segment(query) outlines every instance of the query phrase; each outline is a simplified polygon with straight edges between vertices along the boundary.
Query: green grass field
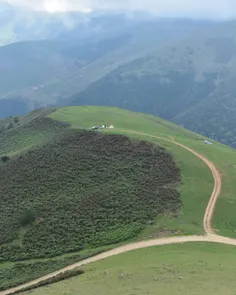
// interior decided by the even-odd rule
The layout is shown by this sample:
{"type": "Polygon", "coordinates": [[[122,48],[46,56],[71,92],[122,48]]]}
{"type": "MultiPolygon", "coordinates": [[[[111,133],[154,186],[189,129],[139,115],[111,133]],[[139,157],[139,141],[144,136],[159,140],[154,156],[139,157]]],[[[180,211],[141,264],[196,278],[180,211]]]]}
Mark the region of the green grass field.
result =
{"type": "MultiPolygon", "coordinates": [[[[49,142],[63,132],[64,128],[68,127],[66,124],[55,122],[46,118],[41,117],[39,112],[39,116],[32,117],[34,116],[27,115],[20,120],[20,124],[13,127],[16,127],[4,132],[0,133],[0,155],[6,154],[10,156],[13,155],[18,155],[32,148],[34,148],[49,142]]],[[[2,124],[5,122],[3,120],[2,124]]],[[[1,128],[1,121],[0,126],[1,128]]]]}
{"type": "MultiPolygon", "coordinates": [[[[212,145],[205,145],[203,142],[204,137],[153,116],[138,113],[134,113],[116,108],[102,107],[86,107],[69,107],[60,109],[50,115],[51,118],[69,123],[75,128],[89,128],[95,125],[104,123],[108,125],[111,123],[115,126],[114,132],[125,134],[124,130],[120,131],[118,129],[126,129],[164,137],[168,139],[172,136],[179,142],[195,150],[204,155],[215,164],[222,175],[223,186],[221,195],[217,203],[213,220],[213,226],[219,234],[232,237],[236,237],[236,222],[235,218],[236,202],[236,153],[234,149],[216,142],[212,145]]],[[[209,199],[210,195],[211,186],[213,182],[211,174],[202,162],[187,152],[171,144],[142,135],[139,136],[135,135],[136,138],[158,142],[169,148],[174,155],[176,160],[182,168],[182,174],[185,181],[182,190],[182,197],[184,201],[184,216],[182,222],[174,222],[176,226],[183,227],[183,224],[187,224],[186,228],[190,229],[189,234],[192,228],[199,229],[204,212],[203,211],[209,199]]]]}
{"type": "Polygon", "coordinates": [[[168,235],[172,231],[184,234],[203,234],[203,220],[205,209],[208,203],[213,186],[213,180],[211,172],[206,165],[192,154],[173,144],[165,141],[141,135],[134,135],[124,131],[126,129],[147,133],[147,134],[161,136],[168,139],[173,135],[180,133],[187,137],[195,139],[197,135],[191,132],[181,128],[175,125],[155,117],[143,114],[130,112],[116,108],[104,107],[69,107],[58,110],[50,115],[51,118],[68,123],[74,128],[84,128],[86,129],[98,124],[113,124],[115,128],[105,132],[114,132],[124,134],[140,140],[148,140],[157,144],[161,144],[173,154],[176,161],[181,170],[183,183],[181,187],[181,195],[184,205],[183,212],[177,218],[172,219],[168,216],[164,216],[156,221],[155,225],[148,228],[140,235],[140,238],[148,237],[150,236],[155,237],[160,228],[165,230],[168,235]]]}
{"type": "MultiPolygon", "coordinates": [[[[204,213],[213,188],[213,177],[208,167],[200,160],[189,152],[173,143],[143,135],[136,135],[125,131],[131,130],[169,139],[174,137],[176,141],[180,142],[204,155],[214,163],[222,174],[223,186],[222,193],[217,203],[213,222],[213,226],[219,234],[236,238],[236,223],[235,218],[236,202],[236,165],[236,155],[235,150],[215,142],[210,146],[203,144],[204,137],[153,116],[138,113],[134,113],[116,108],[96,107],[69,107],[59,109],[48,116],[52,119],[70,124],[72,128],[88,129],[97,124],[113,124],[116,128],[107,130],[104,132],[125,134],[135,139],[150,141],[162,145],[172,154],[181,171],[182,183],[179,188],[184,206],[179,215],[175,218],[165,215],[158,217],[153,225],[146,227],[134,240],[153,238],[165,235],[188,234],[202,234],[204,213]]],[[[33,148],[46,143],[60,135],[62,129],[48,122],[50,127],[41,125],[36,113],[30,113],[27,117],[21,119],[23,126],[6,133],[8,137],[0,138],[0,155],[5,154],[12,156],[18,156],[33,148]],[[28,120],[33,122],[24,124],[28,120]]],[[[60,262],[63,256],[57,256],[54,260],[59,260],[58,264],[49,259],[41,259],[30,261],[30,263],[48,262],[36,273],[27,271],[27,261],[23,262],[22,271],[22,281],[30,280],[38,276],[54,270],[56,265],[66,265],[66,261],[60,262]]],[[[5,275],[9,274],[8,282],[16,283],[16,264],[5,262],[0,264],[0,279],[7,283],[5,275]]],[[[140,291],[127,293],[121,289],[120,294],[145,294],[140,291]]],[[[91,293],[84,286],[85,294],[101,294],[91,289],[91,293]]],[[[64,292],[73,295],[74,286],[64,292]]],[[[97,249],[87,249],[96,253],[97,249]]],[[[66,125],[62,125],[63,130],[67,129],[66,125]]],[[[190,256],[192,244],[188,252],[190,256]]],[[[75,255],[82,255],[78,251],[75,255]]],[[[201,251],[199,247],[198,256],[201,251]]],[[[151,288],[149,294],[153,293],[151,288]]],[[[200,294],[198,293],[190,293],[186,294],[200,294]]]]}
{"type": "MultiPolygon", "coordinates": [[[[57,160],[53,165],[49,164],[51,157],[51,151],[54,155],[56,153],[52,151],[58,150],[55,145],[50,148],[51,141],[54,142],[58,135],[71,130],[66,131],[67,127],[63,123],[58,125],[58,122],[45,118],[41,119],[42,112],[34,112],[20,119],[21,125],[3,134],[0,140],[2,144],[0,149],[2,154],[8,154],[12,159],[5,168],[1,166],[1,168],[10,170],[17,174],[13,177],[22,177],[27,170],[29,175],[23,179],[16,180],[18,184],[22,182],[23,186],[17,188],[17,194],[11,194],[11,201],[15,195],[15,201],[22,198],[22,187],[25,193],[24,183],[26,183],[31,175],[37,175],[35,173],[28,172],[32,170],[30,166],[25,167],[28,158],[39,153],[41,154],[41,147],[46,144],[49,147],[42,159],[40,155],[40,164],[36,161],[28,160],[29,164],[34,161],[35,167],[47,166],[55,167],[59,164],[57,160]],[[19,155],[22,162],[19,164],[19,155]],[[16,171],[18,166],[20,173],[16,171]],[[9,169],[14,166],[13,170],[9,169]],[[29,153],[30,150],[35,150],[29,153]]],[[[13,263],[9,264],[7,260],[17,260],[28,259],[34,257],[29,255],[35,248],[32,243],[26,243],[29,239],[29,234],[36,233],[35,237],[39,243],[42,243],[43,238],[38,236],[40,231],[31,226],[31,227],[24,228],[17,233],[16,239],[9,244],[5,244],[1,259],[5,261],[0,264],[0,285],[4,284],[5,288],[30,280],[59,268],[70,263],[71,260],[61,260],[61,256],[55,257],[57,255],[61,254],[59,247],[60,242],[54,243],[50,250],[48,257],[53,254],[54,259],[39,259],[31,261],[27,260],[19,265],[13,263]],[[26,251],[23,245],[27,244],[31,248],[26,251]],[[34,266],[38,270],[34,272],[30,271],[34,266]],[[55,254],[51,253],[52,249],[55,254]],[[28,265],[30,262],[30,268],[28,265]]],[[[133,240],[154,237],[162,235],[181,234],[202,233],[202,220],[205,208],[208,201],[208,196],[212,188],[212,176],[206,167],[200,163],[198,159],[189,154],[189,163],[184,161],[184,155],[183,150],[177,147],[165,146],[168,148],[172,148],[176,149],[176,156],[178,152],[183,153],[181,157],[175,157],[181,169],[191,164],[193,160],[193,164],[197,166],[202,179],[201,181],[204,181],[204,174],[206,177],[206,190],[205,195],[202,194],[201,202],[198,200],[193,201],[200,204],[199,210],[195,211],[195,204],[190,210],[190,206],[185,209],[185,207],[177,219],[170,218],[169,213],[163,216],[159,216],[152,226],[147,226],[144,230],[134,237],[133,234],[133,240]],[[187,215],[187,210],[191,213],[187,215]]],[[[56,168],[56,171],[61,171],[65,177],[59,181],[61,182],[69,180],[69,188],[67,188],[63,194],[59,193],[53,197],[47,197],[48,202],[55,202],[54,208],[65,202],[66,202],[68,208],[72,191],[75,186],[70,184],[71,180],[67,172],[71,175],[70,171],[71,171],[73,165],[70,164],[68,169],[68,156],[67,159],[67,163],[62,166],[65,168],[60,167],[56,168]],[[70,197],[64,194],[68,191],[70,192],[70,197]],[[61,196],[62,203],[59,200],[59,196],[61,196]]],[[[45,202],[42,203],[43,197],[40,197],[40,186],[37,184],[32,187],[37,187],[38,191],[34,197],[34,204],[27,196],[17,207],[11,206],[11,210],[13,210],[15,214],[10,214],[12,220],[18,218],[19,212],[21,212],[23,207],[29,206],[29,201],[36,210],[36,212],[40,211],[43,205],[49,209],[50,205],[45,205],[45,202]]],[[[195,198],[197,198],[194,188],[199,180],[197,175],[191,174],[193,175],[184,172],[182,179],[186,185],[180,186],[183,202],[185,198],[187,203],[189,193],[194,192],[195,198]]],[[[79,230],[77,226],[72,230],[73,227],[69,217],[67,214],[61,220],[64,228],[65,224],[70,224],[70,226],[65,233],[60,230],[61,226],[56,227],[65,239],[66,233],[72,233],[73,239],[78,238],[75,232],[79,230]]],[[[74,252],[78,248],[78,240],[73,245],[71,238],[67,238],[66,241],[70,242],[71,248],[74,247],[74,252]],[[71,246],[76,244],[77,247],[71,246]]],[[[70,146],[71,151],[70,154],[75,159],[79,150],[76,146],[76,153],[72,154],[72,144],[63,144],[63,146],[70,146]]],[[[43,193],[43,196],[46,196],[54,191],[55,189],[51,187],[50,190],[47,190],[47,194],[43,193]]],[[[56,179],[58,180],[58,176],[53,179],[54,187],[59,187],[60,185],[55,183],[56,179]]],[[[92,252],[96,252],[97,250],[93,244],[90,250],[92,252]]],[[[51,238],[54,240],[57,238],[52,236],[50,239],[45,239],[44,246],[51,238]]],[[[60,151],[60,164],[62,160],[64,152],[60,151]]],[[[41,226],[41,228],[46,234],[48,228],[41,226]]],[[[27,190],[29,195],[33,195],[29,186],[27,190]]],[[[41,257],[41,251],[37,250],[37,257],[41,257]]],[[[36,223],[33,225],[38,228],[41,224],[36,223]]],[[[46,178],[43,187],[46,188],[46,178]]],[[[45,224],[45,215],[43,213],[43,219],[45,224]]],[[[6,210],[4,210],[5,214],[2,219],[4,219],[6,215],[6,210]]],[[[114,231],[111,235],[118,235],[114,231]]],[[[81,253],[77,251],[76,255],[81,255],[81,253]]],[[[114,242],[114,237],[109,244],[114,242]]],[[[47,169],[45,167],[44,173],[45,175],[47,169]]],[[[139,216],[142,210],[138,210],[139,216]]],[[[8,228],[6,225],[1,228],[8,228]]],[[[55,175],[55,171],[50,175],[55,175]]],[[[8,181],[12,177],[7,177],[8,181]]],[[[43,212],[48,212],[48,210],[43,210],[43,212]]],[[[111,149],[115,150],[118,146],[111,149]]],[[[10,231],[8,231],[8,236],[10,235],[10,231]]],[[[139,163],[141,159],[139,155],[139,163]]],[[[11,187],[11,183],[7,182],[11,187]]],[[[193,204],[192,200],[189,204],[193,204]]],[[[60,212],[59,208],[56,212],[60,212]]],[[[129,239],[132,237],[129,234],[129,239]]],[[[12,172],[8,175],[11,176],[12,172]]],[[[39,178],[37,177],[33,181],[39,178]]],[[[53,227],[55,233],[55,227],[53,227]]],[[[45,254],[43,257],[46,258],[45,254]]],[[[1,175],[6,175],[6,173],[1,175]]]]}
{"type": "Polygon", "coordinates": [[[24,294],[41,295],[57,295],[61,294],[66,295],[102,295],[106,294],[113,295],[150,295],[154,294],[171,295],[181,295],[185,294],[192,295],[212,295],[214,294],[231,295],[235,294],[236,287],[235,274],[236,255],[234,246],[221,245],[208,243],[188,243],[184,244],[163,246],[137,250],[116,256],[111,257],[99,262],[88,265],[82,268],[85,272],[82,276],[76,277],[63,282],[53,284],[45,288],[40,288],[24,294]]]}

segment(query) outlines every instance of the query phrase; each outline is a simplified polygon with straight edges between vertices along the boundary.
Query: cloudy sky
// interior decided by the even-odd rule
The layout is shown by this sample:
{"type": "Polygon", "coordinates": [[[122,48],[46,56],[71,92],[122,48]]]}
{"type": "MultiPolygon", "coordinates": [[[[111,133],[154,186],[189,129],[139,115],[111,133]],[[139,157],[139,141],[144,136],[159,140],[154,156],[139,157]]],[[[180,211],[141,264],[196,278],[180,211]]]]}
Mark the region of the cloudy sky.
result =
{"type": "Polygon", "coordinates": [[[154,12],[161,15],[199,16],[206,17],[206,16],[213,17],[227,18],[228,17],[236,16],[236,0],[0,0],[0,1],[7,1],[15,5],[22,5],[37,9],[43,9],[52,12],[67,10],[78,10],[86,12],[97,10],[132,10],[130,11],[139,10],[154,12]]]}

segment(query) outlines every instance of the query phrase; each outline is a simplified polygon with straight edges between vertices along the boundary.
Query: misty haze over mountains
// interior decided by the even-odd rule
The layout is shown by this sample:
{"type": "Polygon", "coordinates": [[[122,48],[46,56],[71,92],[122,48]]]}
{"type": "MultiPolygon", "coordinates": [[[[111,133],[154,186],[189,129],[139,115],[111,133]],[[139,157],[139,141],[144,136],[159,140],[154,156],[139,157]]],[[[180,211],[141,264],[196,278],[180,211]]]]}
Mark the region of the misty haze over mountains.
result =
{"type": "Polygon", "coordinates": [[[145,2],[148,9],[142,9],[144,1],[130,2],[129,7],[123,2],[110,1],[108,6],[105,1],[82,1],[78,7],[78,1],[63,2],[53,1],[38,2],[33,11],[30,2],[14,0],[11,5],[0,0],[0,74],[0,117],[21,115],[36,108],[58,105],[106,105],[117,106],[131,110],[157,115],[232,146],[236,147],[236,70],[236,21],[231,20],[234,3],[219,1],[219,5],[193,1],[189,1],[185,8],[180,2],[168,10],[173,2],[168,1],[158,6],[152,1],[145,2]],[[67,9],[62,10],[63,4],[67,9]]]}
{"type": "Polygon", "coordinates": [[[202,0],[192,0],[188,1],[182,0],[168,0],[164,1],[158,0],[109,0],[111,1],[103,0],[38,0],[34,1],[26,0],[0,0],[1,2],[10,3],[14,6],[27,8],[33,10],[53,12],[57,12],[74,11],[87,13],[90,12],[112,12],[110,11],[117,12],[127,13],[134,12],[146,12],[157,15],[159,17],[167,16],[168,17],[192,17],[203,18],[230,18],[235,17],[236,9],[236,4],[234,0],[229,0],[225,1],[219,0],[210,0],[206,1],[202,0]]]}

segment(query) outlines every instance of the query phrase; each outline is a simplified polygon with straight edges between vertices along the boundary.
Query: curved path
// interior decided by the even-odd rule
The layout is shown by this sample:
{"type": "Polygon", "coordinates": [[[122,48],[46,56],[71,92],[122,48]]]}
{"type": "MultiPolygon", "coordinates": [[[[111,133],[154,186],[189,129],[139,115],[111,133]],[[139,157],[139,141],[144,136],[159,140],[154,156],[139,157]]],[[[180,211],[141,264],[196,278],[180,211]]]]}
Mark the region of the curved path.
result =
{"type": "Polygon", "coordinates": [[[170,137],[172,138],[170,140],[159,136],[150,135],[145,133],[132,131],[133,130],[120,129],[120,131],[124,131],[124,132],[133,134],[142,135],[155,139],[160,139],[174,144],[183,148],[193,154],[200,159],[208,166],[212,173],[214,180],[214,186],[213,191],[211,195],[210,200],[206,209],[203,224],[206,234],[214,234],[214,231],[211,226],[211,221],[214,211],[215,206],[217,199],[221,192],[222,181],[221,180],[221,176],[219,172],[213,163],[205,157],[199,153],[188,147],[182,144],[175,141],[174,137],[170,137]]]}
{"type": "Polygon", "coordinates": [[[182,243],[189,242],[211,242],[227,244],[232,245],[236,245],[236,240],[216,235],[213,230],[211,226],[211,220],[213,215],[216,202],[219,195],[220,195],[222,182],[220,174],[214,164],[205,157],[192,149],[182,144],[175,141],[173,137],[170,140],[162,137],[156,136],[130,130],[118,130],[134,134],[147,136],[155,139],[159,139],[167,141],[181,147],[190,152],[200,159],[208,166],[212,173],[214,180],[214,187],[205,214],[203,224],[206,235],[202,236],[181,236],[166,238],[162,238],[138,242],[133,243],[122,246],[102,253],[98,255],[84,260],[42,277],[30,282],[14,288],[1,292],[0,291],[0,295],[8,295],[14,293],[14,292],[23,290],[24,288],[32,286],[38,283],[51,278],[66,271],[75,269],[84,265],[101,260],[106,258],[133,250],[138,249],[154,246],[182,243]]]}

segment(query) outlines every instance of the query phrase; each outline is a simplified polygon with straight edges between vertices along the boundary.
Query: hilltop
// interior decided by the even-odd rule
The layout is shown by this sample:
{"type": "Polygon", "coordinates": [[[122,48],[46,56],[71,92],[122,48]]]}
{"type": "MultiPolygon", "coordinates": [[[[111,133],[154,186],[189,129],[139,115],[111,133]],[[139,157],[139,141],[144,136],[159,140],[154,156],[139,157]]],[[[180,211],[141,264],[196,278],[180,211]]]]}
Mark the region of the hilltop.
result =
{"type": "MultiPolygon", "coordinates": [[[[210,146],[204,144],[205,138],[153,116],[131,112],[115,108],[89,107],[70,107],[57,109],[42,109],[18,118],[18,122],[11,128],[6,128],[0,136],[1,156],[8,156],[9,160],[1,163],[1,187],[0,200],[3,211],[0,224],[1,232],[1,262],[0,276],[2,288],[8,288],[30,280],[114,246],[114,243],[180,234],[203,233],[202,219],[214,184],[209,168],[197,158],[172,142],[173,139],[194,149],[211,159],[223,173],[224,187],[216,208],[216,213],[213,220],[213,227],[223,234],[234,236],[234,205],[230,201],[234,196],[235,183],[234,150],[215,142],[210,146]],[[116,128],[103,132],[89,131],[95,124],[112,124],[116,128]]],[[[8,126],[15,118],[8,118],[3,125],[8,126]]]]}
{"type": "Polygon", "coordinates": [[[82,258],[81,251],[88,251],[96,253],[97,249],[135,238],[143,234],[146,229],[159,235],[179,231],[176,229],[152,228],[158,216],[168,215],[170,219],[177,216],[182,209],[183,204],[179,189],[181,178],[180,170],[177,166],[171,154],[162,147],[146,141],[131,138],[124,135],[100,133],[87,130],[82,126],[77,130],[69,128],[70,124],[66,122],[59,122],[49,117],[58,112],[53,109],[43,109],[33,112],[24,117],[10,118],[2,122],[3,129],[0,138],[1,147],[0,151],[1,159],[0,169],[1,173],[0,202],[3,213],[0,219],[0,241],[1,263],[0,277],[2,289],[13,286],[82,258]],[[35,259],[35,266],[41,265],[33,275],[26,271],[30,259],[35,259]],[[63,260],[59,255],[74,253],[63,260]],[[42,265],[42,258],[47,259],[42,265]],[[10,262],[11,268],[7,267],[10,262]]]}
{"type": "Polygon", "coordinates": [[[204,144],[205,138],[154,116],[131,112],[115,108],[93,107],[69,107],[56,109],[40,109],[18,119],[10,118],[0,122],[4,129],[0,136],[1,150],[0,155],[9,157],[8,161],[1,162],[1,176],[0,201],[3,212],[0,219],[1,247],[0,281],[2,290],[23,283],[110,248],[120,243],[180,234],[203,234],[203,218],[213,187],[213,178],[210,170],[201,160],[174,143],[178,142],[193,149],[211,160],[221,172],[223,184],[222,191],[217,203],[212,224],[213,229],[223,235],[235,237],[234,214],[235,210],[234,201],[236,169],[234,150],[214,141],[209,145],[204,144]],[[95,124],[114,124],[115,129],[106,129],[102,132],[89,130],[95,124]],[[13,122],[12,128],[6,127],[13,122]]]}

